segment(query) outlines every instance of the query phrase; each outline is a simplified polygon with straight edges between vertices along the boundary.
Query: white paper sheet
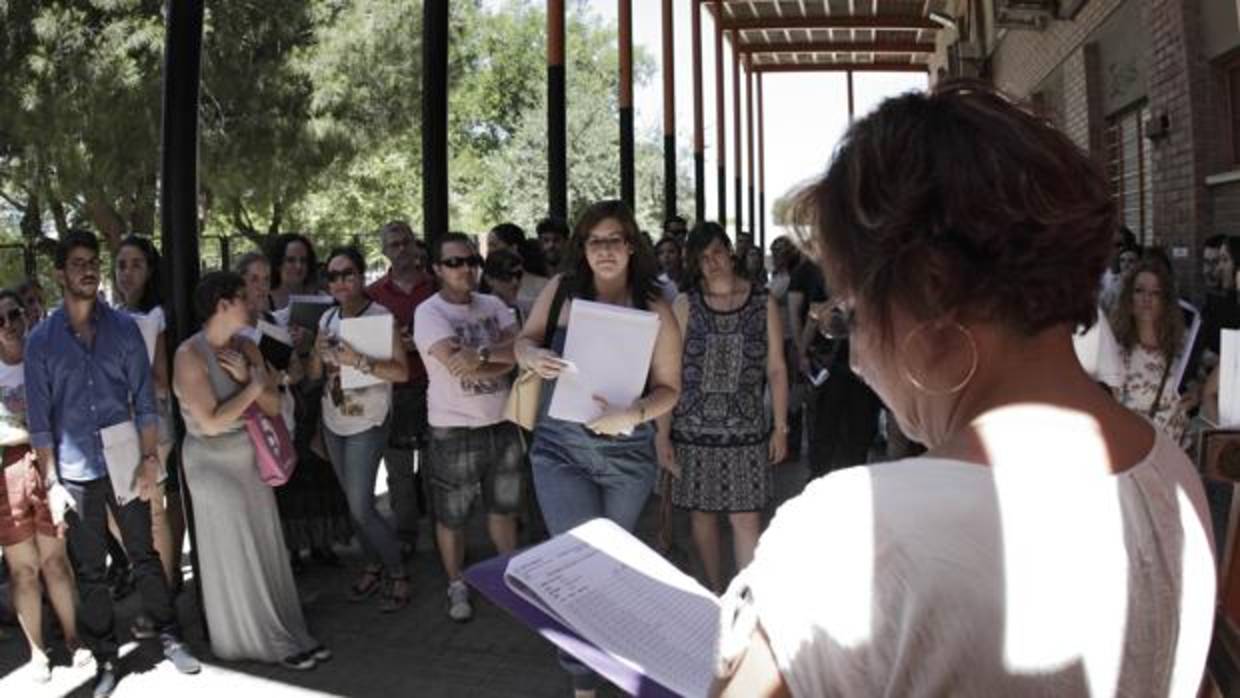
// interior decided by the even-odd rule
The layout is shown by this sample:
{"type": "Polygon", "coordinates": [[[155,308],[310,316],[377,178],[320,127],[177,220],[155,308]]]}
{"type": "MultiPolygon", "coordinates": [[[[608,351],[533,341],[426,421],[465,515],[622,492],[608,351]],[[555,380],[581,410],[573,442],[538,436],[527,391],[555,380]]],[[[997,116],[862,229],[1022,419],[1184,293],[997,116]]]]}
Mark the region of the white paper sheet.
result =
{"type": "Polygon", "coordinates": [[[1240,330],[1223,329],[1221,332],[1219,368],[1219,426],[1226,428],[1240,426],[1240,330]]]}
{"type": "Polygon", "coordinates": [[[714,656],[718,646],[720,605],[717,597],[615,523],[599,517],[514,557],[508,564],[504,580],[514,592],[553,615],[595,645],[681,696],[707,696],[713,677],[714,656]]]}
{"type": "Polygon", "coordinates": [[[660,320],[656,313],[575,299],[571,305],[563,358],[575,365],[576,371],[562,373],[558,379],[549,408],[549,415],[554,418],[579,423],[588,423],[601,415],[604,409],[593,399],[596,395],[604,397],[611,406],[627,407],[640,398],[646,384],[660,320]]]}
{"type": "Polygon", "coordinates": [[[1095,380],[1114,388],[1121,384],[1123,376],[1123,363],[1118,344],[1105,313],[1099,310],[1095,324],[1086,332],[1073,335],[1074,346],[1078,359],[1086,373],[1095,380]]]}
{"type": "Polygon", "coordinates": [[[137,471],[142,459],[139,436],[134,421],[127,421],[104,428],[99,431],[105,463],[117,502],[122,506],[139,496],[137,484],[137,471]]]}
{"type": "Polygon", "coordinates": [[[1183,345],[1172,366],[1172,371],[1167,385],[1178,391],[1183,389],[1183,382],[1191,354],[1202,323],[1202,316],[1196,307],[1184,300],[1180,300],[1179,304],[1186,318],[1185,324],[1186,328],[1183,345]]]}
{"type": "MultiPolygon", "coordinates": [[[[392,316],[387,314],[350,318],[340,320],[340,337],[357,351],[374,361],[384,361],[392,359],[392,351],[394,327],[392,316]]],[[[386,382],[372,375],[363,373],[349,366],[342,366],[341,371],[341,388],[353,389],[366,387],[386,382]]]]}

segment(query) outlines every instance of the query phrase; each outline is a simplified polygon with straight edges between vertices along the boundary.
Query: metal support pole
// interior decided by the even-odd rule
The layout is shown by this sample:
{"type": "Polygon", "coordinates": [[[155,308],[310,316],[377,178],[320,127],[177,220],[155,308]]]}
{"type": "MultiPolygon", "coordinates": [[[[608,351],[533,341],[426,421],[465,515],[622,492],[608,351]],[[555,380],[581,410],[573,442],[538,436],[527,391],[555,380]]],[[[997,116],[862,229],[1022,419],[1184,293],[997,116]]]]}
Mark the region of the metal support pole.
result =
{"type": "Polygon", "coordinates": [[[704,147],[703,93],[702,76],[701,33],[701,0],[691,0],[692,30],[694,142],[695,222],[704,220],[706,216],[706,193],[704,147]]]}
{"type": "Polygon", "coordinates": [[[664,141],[664,221],[677,214],[677,179],[675,79],[674,26],[673,0],[662,0],[663,101],[664,105],[663,123],[664,141]]]}
{"type": "Polygon", "coordinates": [[[758,226],[759,245],[764,254],[767,248],[765,205],[765,168],[763,75],[759,72],[756,77],[757,83],[757,116],[758,120],[757,131],[758,197],[759,201],[758,226]]]}
{"type": "MultiPolygon", "coordinates": [[[[169,272],[164,279],[167,316],[166,336],[173,350],[197,331],[192,296],[199,280],[198,179],[198,120],[204,5],[203,0],[168,0],[166,10],[166,36],[163,93],[160,206],[162,246],[169,272]]],[[[190,558],[200,617],[205,636],[209,637],[202,590],[202,570],[199,563],[192,497],[180,457],[173,462],[179,473],[180,489],[191,549],[190,558]]],[[[184,437],[185,432],[179,409],[173,408],[179,441],[184,437]]],[[[175,350],[166,352],[170,376],[175,350]]]]}
{"type": "Polygon", "coordinates": [[[632,73],[632,13],[631,0],[618,0],[619,48],[619,101],[621,198],[631,210],[635,210],[635,178],[632,73]]]}
{"type": "Polygon", "coordinates": [[[564,58],[565,44],[565,11],[564,0],[548,0],[547,13],[548,113],[547,117],[548,153],[548,182],[549,214],[564,221],[568,219],[567,186],[566,93],[564,58]]]}
{"type": "Polygon", "coordinates": [[[428,243],[433,250],[438,238],[449,230],[448,143],[448,54],[449,8],[448,0],[423,0],[423,35],[422,39],[423,57],[422,143],[423,155],[423,226],[428,243]]]}
{"type": "Polygon", "coordinates": [[[741,84],[740,77],[741,67],[739,47],[740,35],[734,30],[731,34],[731,40],[733,56],[732,90],[733,120],[735,184],[735,235],[734,240],[738,240],[744,229],[742,175],[741,102],[741,84]]]}
{"type": "Polygon", "coordinates": [[[724,11],[721,1],[714,4],[716,11],[715,18],[715,80],[717,155],[718,221],[719,225],[726,225],[727,215],[726,150],[726,130],[724,104],[724,77],[722,16],[724,11]]]}
{"type": "Polygon", "coordinates": [[[757,241],[757,222],[755,204],[755,183],[754,172],[755,168],[754,155],[754,78],[752,69],[749,63],[752,59],[748,57],[745,62],[746,106],[747,187],[750,228],[750,235],[752,240],[757,241]]]}

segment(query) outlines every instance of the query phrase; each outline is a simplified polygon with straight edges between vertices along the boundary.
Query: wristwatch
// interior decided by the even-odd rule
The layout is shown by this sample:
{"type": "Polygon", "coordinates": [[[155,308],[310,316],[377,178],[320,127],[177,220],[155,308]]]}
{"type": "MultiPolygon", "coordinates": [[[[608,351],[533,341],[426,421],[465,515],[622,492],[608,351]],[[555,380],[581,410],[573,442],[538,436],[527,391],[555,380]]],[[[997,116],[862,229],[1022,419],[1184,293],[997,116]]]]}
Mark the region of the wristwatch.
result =
{"type": "Polygon", "coordinates": [[[491,357],[491,351],[489,346],[483,346],[478,348],[477,352],[480,360],[480,365],[488,363],[491,357]]]}

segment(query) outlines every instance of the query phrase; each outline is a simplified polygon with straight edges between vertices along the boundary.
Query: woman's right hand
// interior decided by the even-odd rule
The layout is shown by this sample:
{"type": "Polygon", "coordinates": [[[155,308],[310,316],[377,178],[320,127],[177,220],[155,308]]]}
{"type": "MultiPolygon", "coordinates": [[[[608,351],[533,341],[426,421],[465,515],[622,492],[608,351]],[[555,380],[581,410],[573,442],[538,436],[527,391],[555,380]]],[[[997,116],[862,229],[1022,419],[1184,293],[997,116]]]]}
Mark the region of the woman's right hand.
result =
{"type": "Polygon", "coordinates": [[[314,354],[324,363],[330,365],[335,365],[335,352],[331,345],[327,331],[320,331],[315,338],[314,347],[314,354]]]}
{"type": "Polygon", "coordinates": [[[526,367],[532,370],[544,379],[556,379],[564,369],[566,365],[554,351],[540,348],[532,351],[527,355],[526,367]]]}
{"type": "Polygon", "coordinates": [[[251,380],[251,368],[248,361],[244,355],[234,349],[229,348],[221,351],[217,356],[221,368],[239,385],[247,385],[251,380]]]}

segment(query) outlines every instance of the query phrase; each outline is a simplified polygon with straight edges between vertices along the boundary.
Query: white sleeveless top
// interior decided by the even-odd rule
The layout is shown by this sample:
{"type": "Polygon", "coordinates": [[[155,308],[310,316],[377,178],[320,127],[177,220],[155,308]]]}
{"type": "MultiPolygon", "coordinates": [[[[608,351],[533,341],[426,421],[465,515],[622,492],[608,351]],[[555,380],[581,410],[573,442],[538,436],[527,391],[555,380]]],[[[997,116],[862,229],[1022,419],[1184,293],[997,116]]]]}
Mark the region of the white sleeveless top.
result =
{"type": "Polygon", "coordinates": [[[1117,476],[1091,468],[1097,457],[1069,463],[1040,461],[1021,453],[992,468],[956,461],[920,458],[839,471],[810,484],[803,493],[782,506],[758,545],[754,562],[736,578],[725,595],[719,672],[725,674],[759,622],[768,637],[779,670],[794,696],[1194,696],[1203,674],[1214,614],[1215,575],[1208,512],[1200,479],[1182,451],[1159,430],[1153,450],[1141,463],[1117,476]]]}

